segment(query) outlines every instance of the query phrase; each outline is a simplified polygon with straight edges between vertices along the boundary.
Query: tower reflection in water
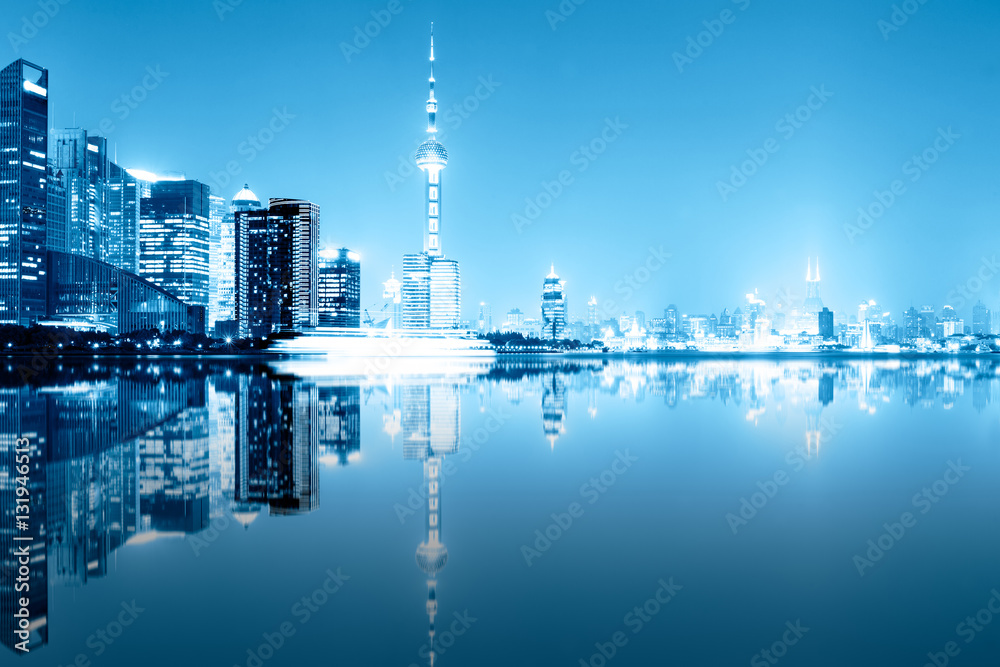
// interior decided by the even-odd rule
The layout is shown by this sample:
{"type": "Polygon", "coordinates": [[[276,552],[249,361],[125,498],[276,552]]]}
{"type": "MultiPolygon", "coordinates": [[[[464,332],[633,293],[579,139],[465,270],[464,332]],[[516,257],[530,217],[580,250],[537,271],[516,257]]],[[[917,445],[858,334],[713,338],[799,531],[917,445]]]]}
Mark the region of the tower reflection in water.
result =
{"type": "Polygon", "coordinates": [[[963,361],[763,362],[594,361],[565,364],[535,361],[504,361],[458,372],[404,374],[389,378],[354,376],[321,379],[289,374],[286,369],[228,362],[118,362],[58,365],[28,387],[13,367],[0,368],[0,626],[4,644],[13,651],[17,537],[31,537],[30,648],[43,647],[49,640],[48,585],[80,586],[109,574],[116,549],[154,540],[196,534],[208,528],[213,518],[231,514],[247,527],[264,513],[278,518],[309,513],[319,509],[319,465],[345,466],[360,459],[362,392],[385,391],[393,397],[381,416],[384,431],[402,444],[404,460],[421,461],[427,497],[425,535],[416,550],[416,563],[426,578],[430,646],[434,646],[439,577],[449,558],[443,535],[442,473],[446,457],[460,452],[462,394],[474,390],[483,408],[494,387],[510,404],[530,403],[540,408],[539,443],[586,434],[574,431],[566,407],[574,394],[587,400],[587,420],[600,418],[603,403],[660,401],[670,410],[698,400],[718,401],[744,412],[749,429],[767,414],[802,421],[809,456],[820,455],[836,432],[823,412],[835,402],[870,415],[893,401],[916,407],[951,407],[969,392],[974,410],[981,411],[998,400],[998,363],[976,359],[963,361]],[[30,530],[17,530],[15,514],[14,448],[18,437],[29,441],[31,469],[27,485],[32,497],[30,530]]]}
{"type": "Polygon", "coordinates": [[[442,524],[442,466],[444,457],[458,452],[461,438],[460,391],[458,385],[448,384],[402,385],[398,390],[401,401],[403,452],[404,459],[421,461],[423,466],[423,480],[426,497],[426,536],[416,549],[416,562],[427,578],[427,595],[426,608],[429,625],[430,665],[435,662],[435,620],[438,612],[437,577],[448,561],[448,551],[443,541],[442,524]]]}

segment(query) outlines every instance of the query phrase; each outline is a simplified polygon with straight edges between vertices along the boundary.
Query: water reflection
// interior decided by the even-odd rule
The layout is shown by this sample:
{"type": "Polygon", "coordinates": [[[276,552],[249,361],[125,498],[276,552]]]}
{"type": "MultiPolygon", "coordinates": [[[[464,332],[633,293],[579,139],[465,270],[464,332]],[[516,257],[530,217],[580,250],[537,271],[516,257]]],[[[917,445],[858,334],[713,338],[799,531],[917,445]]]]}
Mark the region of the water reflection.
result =
{"type": "Polygon", "coordinates": [[[766,414],[805,414],[804,444],[809,456],[820,456],[833,427],[823,413],[835,401],[869,414],[894,401],[921,408],[950,409],[967,397],[979,413],[998,400],[998,363],[979,360],[856,362],[668,362],[586,361],[575,363],[502,360],[494,364],[460,367],[409,368],[397,373],[333,373],[297,362],[265,365],[231,362],[153,361],[54,365],[26,387],[12,365],[0,374],[0,493],[4,510],[0,533],[4,577],[0,582],[3,642],[13,650],[15,596],[15,536],[31,537],[31,647],[35,649],[49,642],[47,585],[80,586],[110,574],[113,552],[128,545],[203,532],[214,518],[232,516],[247,528],[262,515],[279,518],[312,513],[320,507],[320,466],[348,466],[361,458],[363,404],[379,411],[383,432],[401,446],[403,460],[420,462],[426,496],[423,538],[416,548],[416,563],[426,579],[429,646],[435,646],[439,578],[449,558],[443,531],[442,469],[461,444],[463,395],[488,408],[494,393],[514,405],[538,401],[538,440],[554,449],[562,437],[602,417],[603,404],[659,401],[673,411],[695,401],[715,401],[743,414],[749,429],[766,414]],[[15,439],[28,438],[33,466],[29,484],[33,500],[30,532],[16,530],[13,513],[15,439]],[[575,394],[587,405],[586,413],[572,414],[567,406],[575,394]],[[384,397],[382,404],[367,402],[375,394],[384,397]]]}

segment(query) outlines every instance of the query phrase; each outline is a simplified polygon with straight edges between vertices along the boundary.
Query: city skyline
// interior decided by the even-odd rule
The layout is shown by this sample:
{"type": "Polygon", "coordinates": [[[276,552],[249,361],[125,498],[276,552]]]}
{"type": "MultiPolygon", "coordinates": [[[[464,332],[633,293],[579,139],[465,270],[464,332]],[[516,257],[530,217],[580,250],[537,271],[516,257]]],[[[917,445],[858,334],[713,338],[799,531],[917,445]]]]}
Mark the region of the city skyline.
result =
{"type": "MultiPolygon", "coordinates": [[[[481,301],[500,314],[516,306],[533,315],[539,277],[554,260],[567,284],[569,316],[582,318],[587,298],[616,298],[615,285],[642,265],[652,246],[671,257],[620,309],[658,313],[672,302],[688,313],[719,311],[756,287],[764,299],[800,284],[800,257],[822,257],[825,302],[838,313],[875,298],[900,319],[908,306],[953,304],[968,323],[978,299],[997,312],[996,266],[981,235],[996,208],[998,190],[990,165],[997,130],[980,100],[996,87],[995,8],[975,5],[924,6],[897,29],[885,29],[893,8],[853,2],[832,7],[764,6],[740,0],[723,23],[717,5],[607,6],[586,3],[566,17],[545,3],[520,3],[448,13],[445,3],[405,6],[395,15],[382,7],[302,5],[302,12],[331,36],[323,40],[296,39],[288,56],[317,64],[294,74],[234,45],[267,10],[244,3],[220,14],[210,4],[178,3],[179,13],[192,23],[194,49],[165,52],[163,38],[178,20],[153,8],[124,5],[95,23],[70,4],[26,42],[11,41],[11,52],[50,70],[50,128],[79,126],[108,137],[108,152],[119,165],[159,172],[182,171],[229,201],[246,181],[262,196],[296,196],[316,202],[327,211],[320,236],[357,251],[363,259],[362,309],[379,302],[379,288],[416,242],[414,201],[422,198],[415,167],[399,167],[398,158],[411,156],[421,132],[408,110],[425,97],[418,63],[431,19],[442,38],[438,95],[454,168],[449,184],[448,245],[464,261],[462,319],[473,321],[481,301]],[[80,41],[87,29],[119,31],[131,59],[117,62],[80,41]],[[244,104],[224,103],[241,90],[279,75],[304,93],[291,105],[278,88],[244,104]],[[564,190],[520,232],[511,219],[545,191],[543,182],[564,190]],[[382,10],[391,18],[363,48],[341,49],[382,10]],[[293,157],[304,144],[324,135],[333,158],[310,163],[293,157]],[[195,117],[174,114],[191,97],[221,100],[195,117]],[[220,84],[194,73],[205,61],[227,71],[220,84]],[[232,160],[240,170],[224,188],[212,179],[232,160]],[[730,168],[764,158],[742,185],[730,168]],[[137,40],[124,23],[164,23],[137,40]],[[272,139],[257,150],[243,140],[265,128],[272,139]],[[607,256],[597,263],[578,241],[590,238],[607,256]],[[605,149],[591,159],[576,149],[600,138],[605,149]],[[931,57],[922,47],[932,37],[947,44],[931,57]],[[748,52],[745,47],[769,39],[775,48],[748,52]],[[324,102],[349,90],[350,104],[324,102]],[[714,28],[699,47],[686,41],[714,28]],[[858,225],[858,208],[868,210],[871,222],[858,225]],[[831,49],[848,53],[839,63],[827,57],[831,49]],[[558,185],[560,170],[570,171],[571,183],[558,185]],[[320,132],[331,125],[351,132],[320,132]],[[605,47],[592,51],[591,37],[605,47]]],[[[31,17],[35,3],[18,3],[13,15],[31,17]]]]}

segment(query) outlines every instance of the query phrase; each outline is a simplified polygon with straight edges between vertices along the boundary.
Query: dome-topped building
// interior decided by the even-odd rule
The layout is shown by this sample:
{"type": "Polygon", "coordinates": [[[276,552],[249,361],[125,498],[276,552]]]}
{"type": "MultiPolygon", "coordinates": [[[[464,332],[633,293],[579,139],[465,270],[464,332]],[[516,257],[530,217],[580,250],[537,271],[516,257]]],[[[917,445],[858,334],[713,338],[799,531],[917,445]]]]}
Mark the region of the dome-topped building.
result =
{"type": "Polygon", "coordinates": [[[249,188],[248,184],[245,184],[243,188],[232,198],[232,205],[235,210],[259,210],[261,206],[260,200],[249,188]]]}

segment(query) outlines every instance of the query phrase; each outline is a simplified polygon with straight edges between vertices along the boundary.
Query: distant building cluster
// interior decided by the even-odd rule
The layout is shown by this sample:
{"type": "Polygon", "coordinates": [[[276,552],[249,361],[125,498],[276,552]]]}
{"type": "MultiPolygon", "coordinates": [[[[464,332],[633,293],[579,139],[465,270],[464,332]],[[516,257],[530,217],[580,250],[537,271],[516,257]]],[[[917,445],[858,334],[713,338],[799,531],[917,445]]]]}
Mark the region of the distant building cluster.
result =
{"type": "MultiPolygon", "coordinates": [[[[855,313],[836,313],[824,305],[820,294],[821,280],[819,262],[807,261],[805,298],[800,301],[783,293],[770,305],[755,291],[746,295],[744,303],[731,311],[726,307],[718,314],[683,314],[674,303],[664,309],[663,317],[648,319],[642,310],[618,315],[604,312],[597,298],[592,296],[586,303],[586,319],[568,318],[565,282],[557,276],[553,268],[542,284],[540,318],[532,318],[517,308],[510,309],[499,329],[502,333],[516,333],[553,344],[567,339],[618,351],[689,349],[724,352],[811,349],[846,349],[892,351],[904,348],[927,351],[953,351],[979,345],[984,351],[991,348],[985,338],[993,335],[993,315],[981,300],[974,307],[971,327],[947,304],[939,313],[933,306],[906,309],[901,325],[874,300],[861,303],[855,313]]],[[[486,320],[480,315],[480,331],[486,320]]]]}

